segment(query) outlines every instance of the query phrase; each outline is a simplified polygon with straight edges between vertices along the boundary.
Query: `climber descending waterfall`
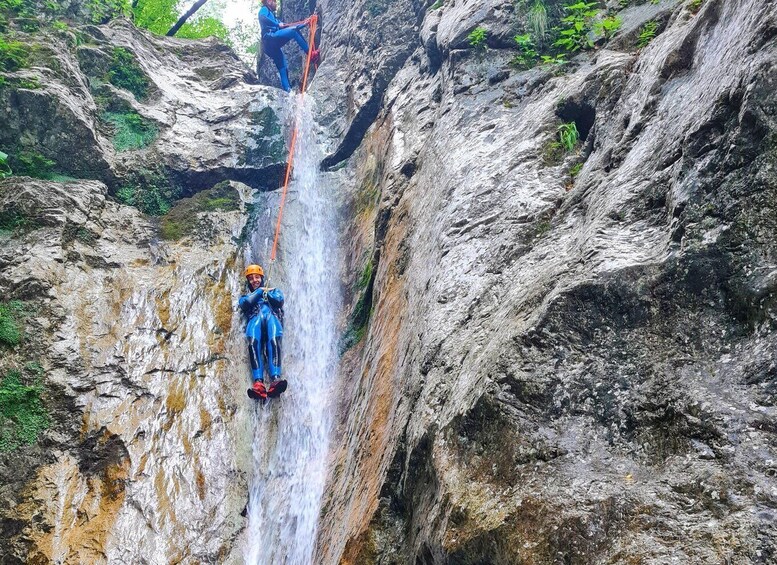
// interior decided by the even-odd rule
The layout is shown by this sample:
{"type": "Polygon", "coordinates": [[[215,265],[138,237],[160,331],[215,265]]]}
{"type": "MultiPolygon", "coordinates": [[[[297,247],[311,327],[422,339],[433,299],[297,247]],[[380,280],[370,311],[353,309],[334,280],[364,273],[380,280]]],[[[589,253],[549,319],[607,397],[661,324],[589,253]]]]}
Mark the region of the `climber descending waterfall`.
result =
{"type": "Polygon", "coordinates": [[[312,103],[297,95],[293,101],[299,131],[286,207],[282,221],[282,237],[274,238],[270,218],[277,212],[282,194],[260,193],[257,207],[266,211],[256,216],[245,253],[249,263],[262,259],[266,277],[272,276],[271,286],[281,287],[288,298],[284,304],[283,373],[290,387],[270,410],[248,400],[252,416],[254,472],[250,483],[244,562],[249,565],[309,565],[316,562],[315,546],[327,467],[334,398],[330,395],[337,374],[337,315],[341,307],[337,250],[331,243],[337,240],[335,190],[320,171],[321,149],[318,145],[312,103]],[[270,273],[272,250],[276,243],[278,257],[270,273]]]}
{"type": "Polygon", "coordinates": [[[246,334],[249,344],[249,355],[252,369],[253,385],[248,391],[248,396],[259,401],[278,396],[287,389],[287,381],[281,378],[281,362],[283,329],[282,325],[284,297],[280,289],[264,287],[265,278],[263,268],[258,265],[250,265],[244,270],[249,293],[240,297],[239,306],[247,319],[246,334]],[[269,374],[270,382],[269,388],[265,388],[264,381],[265,364],[269,374]]]}

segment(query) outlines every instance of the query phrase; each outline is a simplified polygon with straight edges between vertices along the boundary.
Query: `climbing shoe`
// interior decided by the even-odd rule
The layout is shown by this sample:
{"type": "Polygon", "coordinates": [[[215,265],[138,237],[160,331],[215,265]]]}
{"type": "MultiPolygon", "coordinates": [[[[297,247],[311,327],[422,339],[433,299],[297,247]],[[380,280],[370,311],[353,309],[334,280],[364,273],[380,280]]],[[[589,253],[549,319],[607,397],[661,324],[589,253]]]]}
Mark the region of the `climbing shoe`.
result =
{"type": "Polygon", "coordinates": [[[287,381],[284,379],[278,379],[271,383],[267,392],[267,397],[272,398],[278,397],[286,390],[287,386],[287,381]]]}
{"type": "Polygon", "coordinates": [[[320,61],[320,50],[314,49],[311,54],[310,60],[311,64],[316,65],[318,65],[320,61]]]}
{"type": "Polygon", "coordinates": [[[256,380],[258,381],[254,381],[253,386],[247,392],[248,396],[256,400],[266,400],[268,395],[267,391],[264,384],[261,380],[256,380]]]}

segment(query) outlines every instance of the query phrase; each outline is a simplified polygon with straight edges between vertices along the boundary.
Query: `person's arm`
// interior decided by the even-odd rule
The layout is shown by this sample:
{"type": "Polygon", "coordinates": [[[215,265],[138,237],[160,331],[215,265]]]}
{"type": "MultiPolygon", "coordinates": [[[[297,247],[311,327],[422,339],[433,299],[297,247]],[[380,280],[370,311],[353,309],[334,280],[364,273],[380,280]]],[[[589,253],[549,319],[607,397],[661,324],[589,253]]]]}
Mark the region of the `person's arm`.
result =
{"type": "Polygon", "coordinates": [[[282,308],[284,303],[284,298],[283,294],[281,290],[277,288],[271,288],[267,290],[267,298],[273,308],[282,308]]]}
{"type": "Polygon", "coordinates": [[[260,288],[249,294],[241,296],[239,300],[239,307],[245,312],[246,312],[256,305],[262,296],[263,290],[264,289],[260,288]]]}
{"type": "Polygon", "coordinates": [[[268,8],[264,7],[259,11],[259,21],[262,29],[266,33],[270,33],[280,28],[284,27],[285,24],[282,24],[268,8]]]}

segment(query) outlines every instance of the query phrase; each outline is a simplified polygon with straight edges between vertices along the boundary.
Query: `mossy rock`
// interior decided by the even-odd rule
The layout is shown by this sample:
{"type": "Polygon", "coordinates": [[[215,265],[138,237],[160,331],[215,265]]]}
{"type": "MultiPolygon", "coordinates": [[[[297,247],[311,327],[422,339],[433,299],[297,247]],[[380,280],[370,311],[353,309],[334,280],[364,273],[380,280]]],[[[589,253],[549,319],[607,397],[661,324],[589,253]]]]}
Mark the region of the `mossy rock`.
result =
{"type": "Polygon", "coordinates": [[[240,198],[238,193],[228,181],[222,181],[209,190],[203,191],[191,197],[179,200],[166,216],[162,218],[160,226],[160,236],[167,240],[178,240],[193,235],[201,226],[203,220],[197,216],[200,212],[226,211],[238,210],[240,206],[240,198]]]}
{"type": "Polygon", "coordinates": [[[248,129],[249,133],[246,141],[244,154],[238,160],[238,164],[262,167],[284,161],[286,157],[286,148],[281,129],[281,124],[275,112],[268,106],[259,111],[251,112],[248,129]]]}

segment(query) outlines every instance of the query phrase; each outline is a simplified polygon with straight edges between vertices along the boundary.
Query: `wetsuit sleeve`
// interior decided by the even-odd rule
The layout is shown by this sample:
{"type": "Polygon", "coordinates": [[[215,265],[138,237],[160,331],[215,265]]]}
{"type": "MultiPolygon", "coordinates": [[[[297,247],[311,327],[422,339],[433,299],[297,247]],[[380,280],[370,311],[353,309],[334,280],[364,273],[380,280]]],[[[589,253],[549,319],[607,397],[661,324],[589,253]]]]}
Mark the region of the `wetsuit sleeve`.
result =
{"type": "Polygon", "coordinates": [[[268,299],[270,303],[273,308],[282,308],[284,303],[284,297],[282,291],[279,289],[275,288],[268,291],[268,299]]]}
{"type": "Polygon", "coordinates": [[[258,289],[248,295],[244,295],[240,297],[239,302],[239,306],[243,312],[248,312],[251,308],[255,306],[260,299],[262,295],[262,289],[258,289]]]}
{"type": "Polygon", "coordinates": [[[262,7],[259,12],[258,17],[261,27],[263,35],[264,34],[272,33],[276,31],[280,28],[281,23],[267,7],[262,7]]]}

